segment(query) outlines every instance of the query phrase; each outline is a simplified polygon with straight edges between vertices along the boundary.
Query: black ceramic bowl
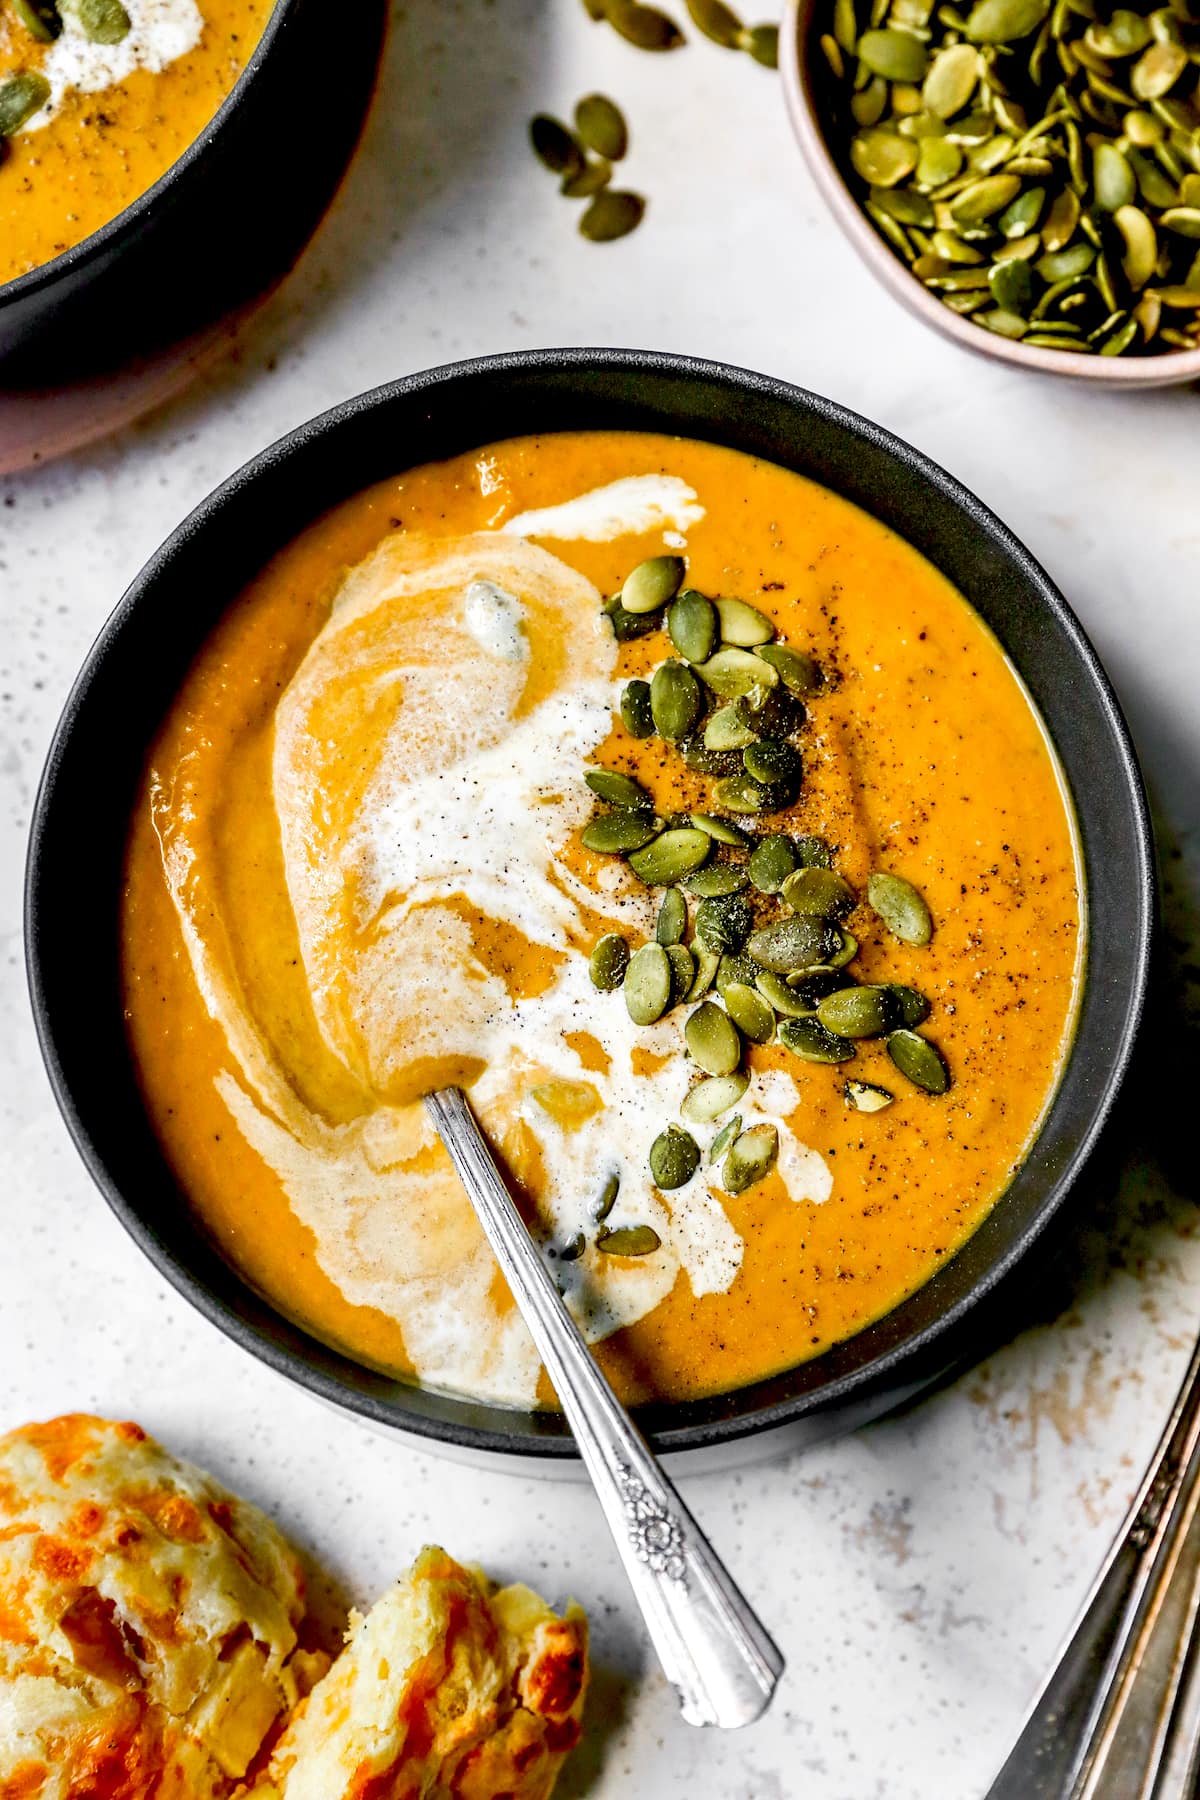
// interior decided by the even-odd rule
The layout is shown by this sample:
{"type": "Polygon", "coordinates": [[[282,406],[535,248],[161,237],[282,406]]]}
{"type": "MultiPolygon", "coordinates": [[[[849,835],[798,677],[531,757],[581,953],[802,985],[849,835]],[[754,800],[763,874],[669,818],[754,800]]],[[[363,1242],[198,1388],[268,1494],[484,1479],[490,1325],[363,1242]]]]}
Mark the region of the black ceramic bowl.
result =
{"type": "Polygon", "coordinates": [[[1152,848],[1139,774],[1115,698],[1078,622],[1043,571],[995,517],[944,472],[897,439],[828,401],[763,376],[667,355],[581,350],[500,356],[416,375],[344,404],[279,442],[234,476],[182,524],[132,585],[95,644],[59,723],[36,806],[27,876],[27,954],[37,1026],[55,1094],[81,1153],[110,1205],[159,1269],[212,1321],[269,1365],[335,1405],[448,1449],[561,1460],[575,1454],[559,1415],[504,1410],[405,1386],[359,1366],[288,1323],[244,1283],[204,1236],[159,1149],[132,1070],[118,990],[117,911],[126,829],[148,746],[190,662],[224,607],[268,557],[332,504],[401,469],[513,435],[582,427],[676,432],[753,453],[815,478],[869,511],[912,543],[966,594],[1003,642],[1054,738],[1078,813],[1089,905],[1087,972],[1074,1047],[1037,1141],[1008,1192],[960,1253],[893,1313],[826,1354],[776,1378],[707,1401],[647,1408],[642,1421],[659,1448],[711,1461],[779,1426],[811,1439],[856,1425],[913,1393],[965,1353],[978,1320],[1051,1223],[1094,1148],[1126,1069],[1143,1007],[1154,912],[1152,848]]]}
{"type": "Polygon", "coordinates": [[[205,131],[157,183],[103,228],[47,264],[0,286],[0,389],[58,387],[154,353],[251,301],[289,269],[321,219],[351,156],[371,96],[386,19],[386,0],[358,0],[349,8],[331,0],[278,0],[265,31],[235,86],[205,131]],[[331,44],[337,45],[337,80],[327,79],[331,44]],[[314,94],[320,97],[319,120],[309,123],[314,94]]]}

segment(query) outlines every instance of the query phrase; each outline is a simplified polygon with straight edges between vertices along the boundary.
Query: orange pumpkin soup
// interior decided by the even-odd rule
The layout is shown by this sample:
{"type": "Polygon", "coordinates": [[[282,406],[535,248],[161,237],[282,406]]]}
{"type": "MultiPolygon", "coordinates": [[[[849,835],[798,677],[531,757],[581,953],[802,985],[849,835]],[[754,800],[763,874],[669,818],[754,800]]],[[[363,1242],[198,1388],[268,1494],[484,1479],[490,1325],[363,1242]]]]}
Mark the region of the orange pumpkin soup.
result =
{"type": "Polygon", "coordinates": [[[509,442],[407,473],[344,503],[279,554],[229,610],[195,663],[153,749],[131,830],[122,929],[128,1025],[149,1109],[183,1187],[228,1258],[283,1312],[366,1363],[444,1388],[522,1405],[549,1398],[544,1373],[418,1098],[432,1085],[460,1081],[512,1173],[533,1231],[604,1367],[629,1400],[726,1391],[815,1355],[895,1307],[961,1246],[1006,1188],[1052,1095],[1072,1022],[1083,915],[1070,813],[1041,724],[997,643],[963,598],[907,544],[844,500],[781,468],[711,445],[645,434],[568,433],[509,442]]]}
{"type": "Polygon", "coordinates": [[[249,59],[274,8],[275,0],[11,0],[0,9],[0,285],[41,266],[103,227],[158,181],[208,125],[249,59]]]}

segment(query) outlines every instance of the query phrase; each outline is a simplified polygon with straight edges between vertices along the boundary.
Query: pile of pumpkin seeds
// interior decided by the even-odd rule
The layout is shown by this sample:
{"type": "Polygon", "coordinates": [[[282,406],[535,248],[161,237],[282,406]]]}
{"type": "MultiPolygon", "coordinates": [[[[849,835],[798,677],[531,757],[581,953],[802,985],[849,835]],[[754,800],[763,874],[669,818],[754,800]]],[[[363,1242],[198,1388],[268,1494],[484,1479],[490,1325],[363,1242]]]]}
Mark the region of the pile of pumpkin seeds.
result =
{"type": "Polygon", "coordinates": [[[612,189],[613,165],[625,156],[629,143],[627,124],[618,106],[606,96],[596,93],[583,97],[574,108],[574,131],[550,114],[537,114],[530,123],[530,139],[534,152],[545,167],[560,178],[560,192],[567,198],[589,200],[578,225],[582,236],[594,242],[614,241],[634,230],[645,214],[645,199],[634,191],[612,189]]]}
{"type": "Polygon", "coordinates": [[[1031,347],[1110,356],[1156,354],[1200,346],[1200,16],[1192,0],[1114,9],[1092,0],[976,0],[968,6],[922,0],[831,0],[830,29],[820,40],[835,81],[830,108],[830,145],[843,146],[871,221],[929,291],[974,323],[1031,347]]]}
{"type": "MultiPolygon", "coordinates": [[[[855,1058],[860,1040],[882,1038],[896,1071],[928,1095],[944,1094],[951,1080],[940,1050],[917,1030],[932,1010],[926,997],[904,984],[860,984],[849,971],[860,945],[846,921],[861,903],[860,929],[874,921],[905,945],[927,945],[935,928],[925,899],[906,878],[886,870],[871,874],[865,896],[855,895],[823,839],[784,833],[771,818],[796,806],[803,784],[802,738],[809,703],[826,687],[822,669],[805,650],[779,640],[773,621],[746,601],[686,589],[684,559],[662,555],[638,565],[604,607],[618,643],[664,630],[674,651],[646,679],[631,679],[621,692],[620,716],[632,738],[660,738],[688,768],[712,780],[710,809],[672,817],[656,815],[651,795],[619,768],[588,767],[583,778],[600,804],[581,833],[586,849],[623,859],[634,878],[662,892],[653,939],[635,948],[618,932],[604,934],[591,950],[590,975],[597,990],[620,992],[633,1022],[649,1027],[677,1006],[689,1007],[682,1034],[698,1076],[681,1109],[683,1124],[669,1123],[649,1150],[650,1172],[660,1190],[682,1187],[705,1161],[691,1128],[721,1124],[706,1157],[727,1193],[739,1194],[769,1173],[779,1140],[773,1124],[743,1125],[737,1107],[750,1087],[744,1047],[778,1042],[800,1061],[840,1065],[855,1058]]],[[[864,1114],[886,1109],[896,1096],[873,1082],[846,1081],[845,1104],[864,1114]]]]}
{"type": "MultiPolygon", "coordinates": [[[[6,0],[17,21],[36,43],[51,44],[63,31],[64,16],[69,16],[90,41],[108,46],[120,42],[132,28],[130,18],[121,0],[6,0]]],[[[50,99],[50,83],[38,69],[17,69],[0,78],[0,158],[4,153],[7,140],[22,128],[50,99]]]]}
{"type": "MultiPolygon", "coordinates": [[[[684,33],[669,14],[643,0],[582,0],[591,20],[608,23],[624,40],[641,49],[656,52],[678,49],[687,41],[684,33]]],[[[769,23],[748,27],[724,0],[686,0],[686,9],[691,21],[705,37],[723,47],[745,53],[764,66],[775,69],[778,59],[778,26],[769,23]]]]}

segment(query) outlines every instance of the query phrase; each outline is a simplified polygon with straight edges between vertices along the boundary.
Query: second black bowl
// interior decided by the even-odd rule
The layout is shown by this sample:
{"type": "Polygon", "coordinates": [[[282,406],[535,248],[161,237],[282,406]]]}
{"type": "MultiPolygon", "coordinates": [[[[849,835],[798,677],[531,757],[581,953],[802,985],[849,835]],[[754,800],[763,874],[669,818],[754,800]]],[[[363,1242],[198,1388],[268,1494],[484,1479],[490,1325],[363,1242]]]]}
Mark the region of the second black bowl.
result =
{"type": "Polygon", "coordinates": [[[770,1380],[703,1401],[646,1408],[642,1422],[660,1449],[713,1459],[754,1449],[776,1426],[813,1439],[857,1424],[913,1393],[961,1355],[1005,1278],[1033,1251],[1092,1153],[1125,1073],[1144,1004],[1154,913],[1153,849],[1138,769],[1113,692],[1075,617],[1039,565],[981,503],[915,450],[831,402],[778,381],[715,364],[658,354],[578,350],[498,356],[413,376],[346,403],[282,440],[233,477],[182,524],[136,580],[101,633],[72,692],[55,737],[35,810],[27,880],[27,957],[37,1026],[55,1094],[79,1149],[106,1199],[154,1263],[205,1315],[255,1356],[317,1395],[372,1422],[452,1451],[561,1460],[575,1454],[560,1415],[505,1410],[405,1385],[362,1367],[290,1324],[244,1282],[207,1239],[164,1159],[142,1101],[126,1040],[118,979],[118,909],[126,833],[148,747],[192,659],[226,606],[272,554],[336,502],[402,469],[516,435],[580,429],[650,430],[700,438],[769,459],[827,485],[903,536],[967,595],[1001,641],[1053,737],[1077,813],[1087,893],[1086,966],[1075,1040],[1039,1135],[1009,1189],[964,1248],[894,1312],[820,1357],[770,1380]]]}
{"type": "Polygon", "coordinates": [[[206,129],[153,186],[102,228],[43,266],[0,286],[0,389],[57,387],[109,370],[173,344],[256,298],[291,266],[318,225],[350,160],[372,92],[386,20],[386,0],[360,0],[348,10],[333,0],[278,0],[264,32],[229,96],[206,129]],[[337,80],[327,79],[330,42],[338,44],[337,80]],[[320,96],[319,124],[306,122],[315,94],[320,96]]]}

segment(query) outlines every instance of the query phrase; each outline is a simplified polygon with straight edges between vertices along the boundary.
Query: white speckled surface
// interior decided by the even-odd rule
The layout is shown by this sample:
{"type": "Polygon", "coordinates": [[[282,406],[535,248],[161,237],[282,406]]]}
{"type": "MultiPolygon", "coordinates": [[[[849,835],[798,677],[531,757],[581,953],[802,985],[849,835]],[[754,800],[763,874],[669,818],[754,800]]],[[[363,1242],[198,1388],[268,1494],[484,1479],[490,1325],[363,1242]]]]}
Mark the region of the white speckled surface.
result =
{"type": "Polygon", "coordinates": [[[1120,1195],[1099,1212],[1043,1323],[908,1415],[806,1456],[691,1484],[688,1495],[777,1632],[790,1668],[773,1714],[750,1732],[722,1741],[682,1727],[645,1653],[594,1505],[584,1490],[476,1475],[395,1447],[319,1409],[224,1341],[156,1278],[93,1193],[51,1104],[29,1022],[20,947],[20,879],[27,822],[45,745],[79,659],[126,582],[180,515],[250,454],[316,410],[390,375],[474,352],[544,344],[611,343],[708,353],[798,380],[881,420],[948,466],[1000,513],[1042,558],[1081,614],[1126,703],[1165,831],[1173,945],[1186,964],[1199,885],[1200,435],[1195,391],[1107,398],[1008,372],[964,355],[897,310],[837,236],[799,165],[772,76],[703,42],[670,58],[643,57],[588,21],[575,0],[412,0],[398,8],[381,93],[359,162],[313,249],[229,366],[169,410],[99,450],[0,484],[0,739],[3,986],[0,1176],[0,1427],[75,1407],[133,1416],[270,1508],[344,1593],[367,1600],[425,1538],[583,1601],[593,1615],[598,1666],[592,1733],[560,1790],[567,1796],[647,1795],[698,1800],[967,1800],[982,1794],[1105,1546],[1159,1429],[1200,1314],[1200,1251],[1191,1234],[1194,1157],[1163,1174],[1174,1110],[1162,1088],[1181,1052],[1157,1042],[1156,1105],[1141,1109],[1146,1142],[1104,1175],[1120,1195]],[[592,248],[524,144],[527,117],[597,86],[626,104],[635,137],[628,178],[652,197],[646,226],[625,244],[592,248]]]}

